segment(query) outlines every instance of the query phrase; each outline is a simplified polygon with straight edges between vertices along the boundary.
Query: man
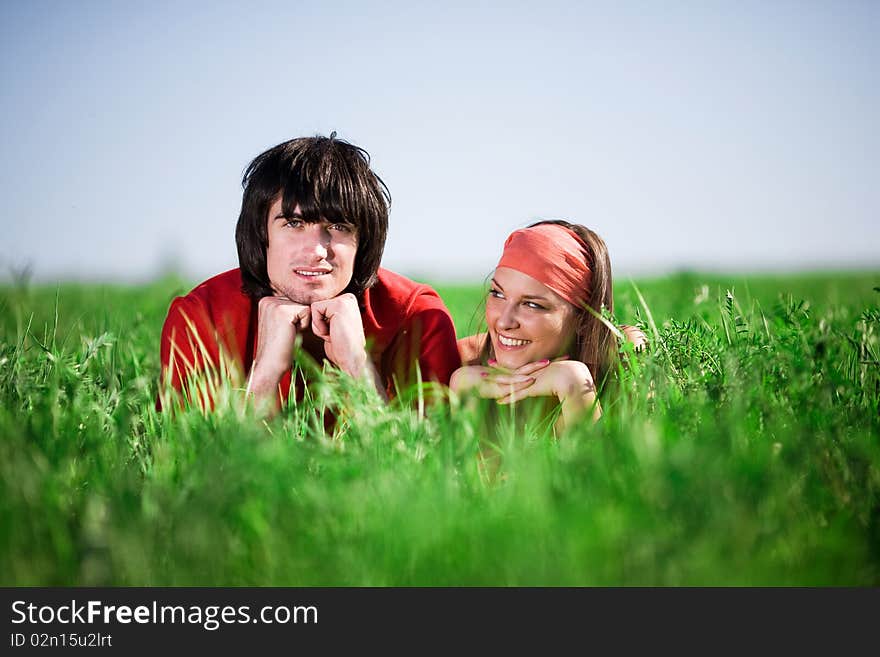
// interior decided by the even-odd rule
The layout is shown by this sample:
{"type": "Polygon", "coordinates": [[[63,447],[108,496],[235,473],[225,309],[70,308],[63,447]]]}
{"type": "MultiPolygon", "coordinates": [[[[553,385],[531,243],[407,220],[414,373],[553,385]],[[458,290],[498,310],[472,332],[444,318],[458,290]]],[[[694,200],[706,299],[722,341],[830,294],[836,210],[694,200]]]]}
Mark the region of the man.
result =
{"type": "Polygon", "coordinates": [[[325,359],[350,376],[368,381],[385,398],[418,379],[448,384],[451,373],[460,365],[452,320],[443,302],[432,289],[379,267],[385,244],[390,197],[383,181],[369,168],[369,155],[362,149],[338,139],[331,137],[298,138],[277,145],[252,160],[243,177],[244,194],[236,234],[240,267],[209,279],[172,303],[161,335],[162,380],[190,401],[210,406],[219,380],[230,377],[234,384],[246,381],[248,394],[274,411],[291,394],[302,395],[306,380],[291,381],[292,359],[299,348],[319,362],[325,359]]]}

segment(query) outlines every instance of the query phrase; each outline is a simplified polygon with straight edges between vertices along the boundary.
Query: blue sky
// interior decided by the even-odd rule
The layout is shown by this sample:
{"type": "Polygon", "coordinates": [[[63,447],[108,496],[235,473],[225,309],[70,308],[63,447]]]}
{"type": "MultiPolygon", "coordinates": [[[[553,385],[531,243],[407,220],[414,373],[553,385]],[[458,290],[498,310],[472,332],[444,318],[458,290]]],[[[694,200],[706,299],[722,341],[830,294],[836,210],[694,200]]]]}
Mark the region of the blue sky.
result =
{"type": "Polygon", "coordinates": [[[0,191],[4,200],[0,276],[29,264],[36,279],[147,280],[169,264],[195,279],[237,266],[233,233],[241,199],[240,175],[255,154],[290,137],[332,132],[367,149],[394,197],[384,265],[403,273],[440,280],[479,280],[492,270],[507,232],[539,218],[564,218],[588,225],[606,239],[618,275],[687,269],[750,270],[880,266],[880,130],[880,3],[872,2],[655,2],[430,3],[10,2],[0,3],[0,167],[0,191]]]}

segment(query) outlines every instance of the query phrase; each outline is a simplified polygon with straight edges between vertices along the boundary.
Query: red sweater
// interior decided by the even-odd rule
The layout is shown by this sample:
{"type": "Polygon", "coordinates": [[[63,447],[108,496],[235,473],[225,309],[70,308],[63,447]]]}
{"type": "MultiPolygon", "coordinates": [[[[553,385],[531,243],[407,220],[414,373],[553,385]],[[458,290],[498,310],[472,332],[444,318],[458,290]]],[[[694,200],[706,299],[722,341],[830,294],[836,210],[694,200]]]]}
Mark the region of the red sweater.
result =
{"type": "MultiPolygon", "coordinates": [[[[376,284],[365,292],[361,306],[361,313],[368,351],[391,397],[395,391],[395,378],[400,389],[416,381],[414,365],[418,362],[422,381],[437,381],[447,386],[452,372],[461,365],[452,319],[442,300],[433,289],[380,267],[376,284]]],[[[161,334],[162,381],[167,381],[179,392],[183,392],[188,373],[202,374],[216,372],[220,363],[221,376],[230,377],[239,386],[249,375],[257,346],[258,304],[241,291],[242,281],[239,268],[215,276],[201,284],[185,296],[174,298],[161,334]],[[224,357],[221,364],[221,346],[224,357]]],[[[280,381],[280,393],[285,400],[290,393],[291,375],[289,370],[280,381]]]]}

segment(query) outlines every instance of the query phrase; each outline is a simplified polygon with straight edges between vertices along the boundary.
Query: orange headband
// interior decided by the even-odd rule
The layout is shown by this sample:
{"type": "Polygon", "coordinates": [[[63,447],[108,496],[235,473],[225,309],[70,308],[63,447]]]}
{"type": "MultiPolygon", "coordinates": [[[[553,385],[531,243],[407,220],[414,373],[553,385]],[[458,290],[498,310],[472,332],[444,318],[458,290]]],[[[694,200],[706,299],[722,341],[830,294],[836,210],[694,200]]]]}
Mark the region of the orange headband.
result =
{"type": "Polygon", "coordinates": [[[497,267],[507,267],[528,275],[545,285],[565,300],[579,308],[583,308],[589,302],[591,275],[588,263],[588,252],[583,242],[573,231],[557,224],[542,224],[515,231],[506,240],[503,253],[497,267]]]}

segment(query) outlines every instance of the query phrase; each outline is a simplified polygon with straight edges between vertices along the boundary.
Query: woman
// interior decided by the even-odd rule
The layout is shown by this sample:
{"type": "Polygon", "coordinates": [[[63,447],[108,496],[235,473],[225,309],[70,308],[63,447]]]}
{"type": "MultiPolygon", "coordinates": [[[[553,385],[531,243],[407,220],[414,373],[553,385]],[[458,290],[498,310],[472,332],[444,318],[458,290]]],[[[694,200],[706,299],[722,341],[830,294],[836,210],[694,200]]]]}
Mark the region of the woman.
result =
{"type": "Polygon", "coordinates": [[[645,343],[645,334],[633,327],[622,327],[623,334],[601,316],[604,308],[613,313],[611,266],[606,245],[597,234],[583,226],[561,221],[543,221],[512,233],[505,243],[503,254],[495,270],[486,303],[487,333],[459,340],[459,348],[464,366],[453,372],[450,388],[460,394],[469,390],[484,398],[496,399],[500,404],[509,404],[531,397],[550,398],[562,405],[557,430],[586,414],[597,420],[601,415],[596,388],[603,386],[617,359],[617,334],[633,342],[641,349],[645,343]]]}

